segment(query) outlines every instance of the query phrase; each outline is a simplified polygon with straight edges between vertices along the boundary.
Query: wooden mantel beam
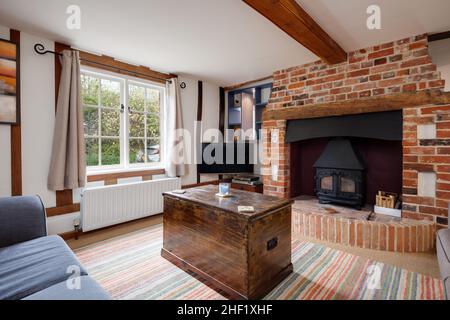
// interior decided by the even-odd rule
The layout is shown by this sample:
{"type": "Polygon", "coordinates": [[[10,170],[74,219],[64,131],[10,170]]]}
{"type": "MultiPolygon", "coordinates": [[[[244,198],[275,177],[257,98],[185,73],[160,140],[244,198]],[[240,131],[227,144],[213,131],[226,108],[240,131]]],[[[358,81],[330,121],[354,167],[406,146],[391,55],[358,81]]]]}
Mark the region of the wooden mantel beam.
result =
{"type": "Polygon", "coordinates": [[[272,110],[265,110],[263,114],[263,121],[278,120],[291,120],[306,119],[326,117],[379,112],[399,110],[420,106],[429,105],[443,105],[450,104],[450,92],[444,92],[432,90],[395,94],[377,97],[358,99],[339,102],[284,108],[272,110]]]}
{"type": "Polygon", "coordinates": [[[343,62],[347,60],[347,54],[309,15],[295,0],[242,0],[247,4],[264,16],[309,50],[330,64],[335,64],[343,62]]]}

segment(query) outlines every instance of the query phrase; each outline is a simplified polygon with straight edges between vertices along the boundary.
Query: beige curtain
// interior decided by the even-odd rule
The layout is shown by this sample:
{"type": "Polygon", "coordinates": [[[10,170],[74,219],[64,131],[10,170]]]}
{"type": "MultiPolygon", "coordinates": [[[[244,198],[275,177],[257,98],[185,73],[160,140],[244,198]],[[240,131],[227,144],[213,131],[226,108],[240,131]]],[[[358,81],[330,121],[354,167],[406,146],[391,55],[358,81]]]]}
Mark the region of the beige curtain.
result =
{"type": "Polygon", "coordinates": [[[80,88],[81,84],[80,72],[79,51],[64,50],[62,53],[62,70],[58,96],[56,117],[53,140],[53,144],[50,167],[48,178],[48,188],[55,191],[67,189],[75,189],[85,186],[86,174],[83,116],[80,88]]]}
{"type": "Polygon", "coordinates": [[[177,78],[173,78],[167,85],[167,97],[168,97],[166,114],[165,137],[164,135],[166,149],[165,153],[166,175],[170,177],[180,177],[187,174],[186,161],[186,149],[185,140],[183,134],[183,125],[181,103],[179,82],[177,78]]]}

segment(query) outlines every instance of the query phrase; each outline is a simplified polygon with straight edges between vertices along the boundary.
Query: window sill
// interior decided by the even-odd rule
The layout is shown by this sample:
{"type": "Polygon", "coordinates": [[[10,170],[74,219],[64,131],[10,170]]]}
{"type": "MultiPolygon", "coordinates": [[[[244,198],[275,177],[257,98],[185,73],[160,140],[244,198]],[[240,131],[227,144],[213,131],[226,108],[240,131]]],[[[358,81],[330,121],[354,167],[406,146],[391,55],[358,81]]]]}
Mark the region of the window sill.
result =
{"type": "Polygon", "coordinates": [[[135,168],[121,169],[109,170],[87,171],[87,181],[90,182],[110,180],[126,178],[139,177],[158,175],[165,174],[165,169],[160,166],[156,167],[145,167],[135,168]]]}

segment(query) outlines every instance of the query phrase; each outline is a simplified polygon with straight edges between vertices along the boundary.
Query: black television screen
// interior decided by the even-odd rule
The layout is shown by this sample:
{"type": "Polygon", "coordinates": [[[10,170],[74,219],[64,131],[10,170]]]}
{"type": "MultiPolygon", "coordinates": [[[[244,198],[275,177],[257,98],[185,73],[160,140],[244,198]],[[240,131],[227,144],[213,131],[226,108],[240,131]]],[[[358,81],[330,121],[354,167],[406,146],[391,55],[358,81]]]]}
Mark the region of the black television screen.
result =
{"type": "Polygon", "coordinates": [[[241,142],[221,143],[202,143],[202,152],[200,164],[198,166],[198,172],[206,174],[209,173],[228,174],[237,173],[254,173],[254,168],[255,144],[245,141],[241,142]]]}

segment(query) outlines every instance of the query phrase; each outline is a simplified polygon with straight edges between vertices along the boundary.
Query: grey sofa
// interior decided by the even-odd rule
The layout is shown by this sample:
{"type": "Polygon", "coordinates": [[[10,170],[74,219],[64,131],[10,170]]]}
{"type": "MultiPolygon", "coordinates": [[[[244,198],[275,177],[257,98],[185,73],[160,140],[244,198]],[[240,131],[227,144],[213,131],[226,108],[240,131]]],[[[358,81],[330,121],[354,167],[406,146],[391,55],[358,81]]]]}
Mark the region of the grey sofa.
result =
{"type": "MultiPolygon", "coordinates": [[[[447,299],[450,299],[450,229],[441,229],[437,234],[437,239],[436,243],[438,259],[439,263],[441,276],[444,282],[444,286],[446,294],[447,299]]],[[[449,205],[449,214],[450,212],[450,203],[449,205]]]]}
{"type": "Polygon", "coordinates": [[[47,236],[46,218],[45,209],[40,198],[36,196],[0,198],[0,300],[101,300],[110,299],[109,295],[91,278],[77,259],[75,255],[59,236],[47,236]],[[80,277],[74,280],[74,269],[80,277]],[[73,287],[79,283],[81,285],[73,287]]]}

